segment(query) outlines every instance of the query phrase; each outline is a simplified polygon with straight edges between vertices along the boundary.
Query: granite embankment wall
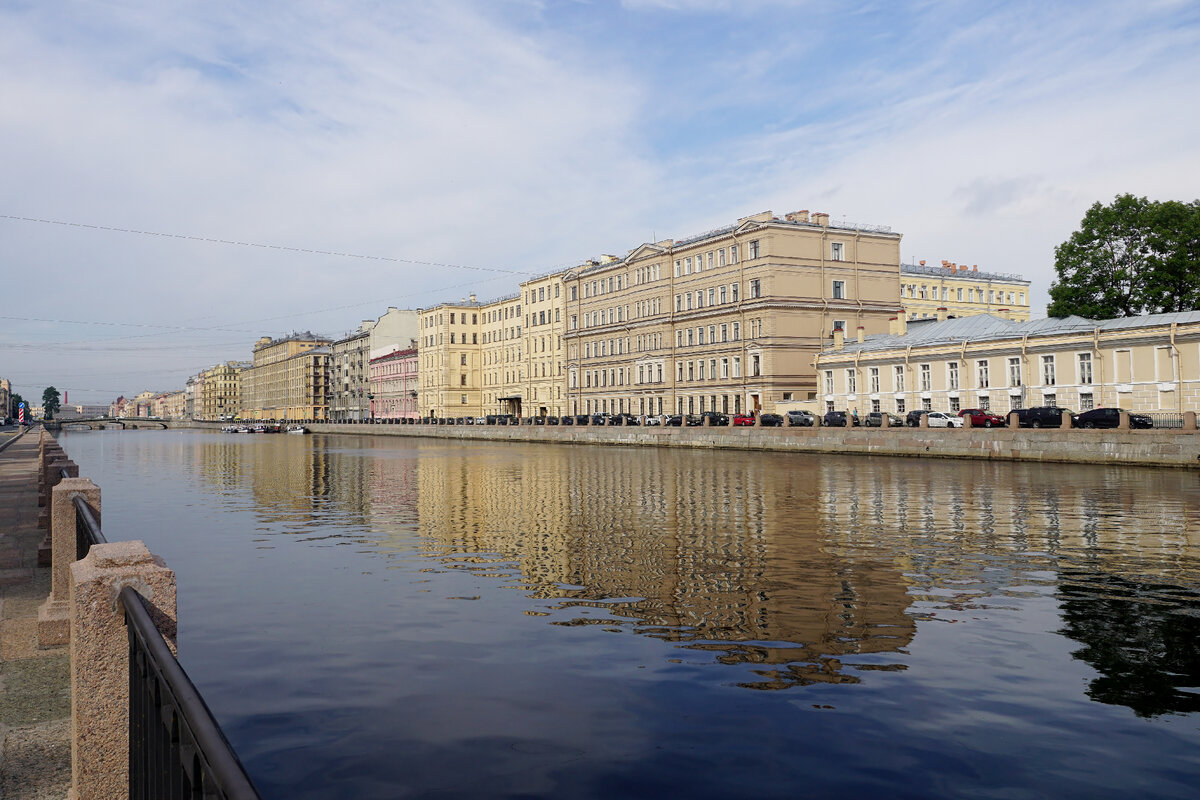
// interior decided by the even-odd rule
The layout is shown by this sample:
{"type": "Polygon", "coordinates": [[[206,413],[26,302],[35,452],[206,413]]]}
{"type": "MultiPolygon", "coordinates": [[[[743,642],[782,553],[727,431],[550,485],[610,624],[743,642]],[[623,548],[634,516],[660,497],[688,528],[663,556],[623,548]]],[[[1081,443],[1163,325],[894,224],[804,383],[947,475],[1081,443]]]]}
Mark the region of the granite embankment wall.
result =
{"type": "MultiPolygon", "coordinates": [[[[1194,431],[1145,430],[965,429],[770,428],[732,427],[707,428],[567,426],[472,426],[311,424],[313,433],[439,438],[453,440],[477,440],[644,447],[674,447],[806,453],[1011,460],[1016,461],[1134,465],[1200,469],[1200,434],[1194,431]]],[[[221,428],[221,424],[174,421],[172,427],[221,428]]]]}

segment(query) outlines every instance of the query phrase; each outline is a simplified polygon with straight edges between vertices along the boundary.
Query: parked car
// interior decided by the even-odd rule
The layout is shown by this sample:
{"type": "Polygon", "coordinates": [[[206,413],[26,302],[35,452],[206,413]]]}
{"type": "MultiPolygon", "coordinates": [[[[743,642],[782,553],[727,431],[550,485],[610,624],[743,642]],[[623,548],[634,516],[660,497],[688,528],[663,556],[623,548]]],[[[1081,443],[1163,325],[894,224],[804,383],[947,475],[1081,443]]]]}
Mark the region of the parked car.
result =
{"type": "Polygon", "coordinates": [[[663,424],[667,426],[679,427],[683,426],[683,416],[678,414],[666,416],[663,424]]]}
{"type": "Polygon", "coordinates": [[[590,424],[591,420],[590,416],[585,414],[575,415],[575,425],[580,426],[585,426],[590,424]]]}
{"type": "Polygon", "coordinates": [[[835,411],[826,412],[822,420],[822,424],[827,427],[847,427],[847,425],[855,426],[859,426],[859,420],[856,416],[849,414],[845,411],[835,411]]]}
{"type": "Polygon", "coordinates": [[[1084,428],[1118,428],[1120,420],[1120,412],[1125,411],[1129,416],[1129,427],[1135,429],[1148,429],[1153,428],[1153,419],[1147,415],[1134,413],[1121,408],[1095,408],[1073,416],[1072,421],[1073,427],[1084,428]]]}
{"type": "Polygon", "coordinates": [[[565,426],[569,426],[574,425],[575,418],[570,415],[565,415],[560,418],[560,424],[565,426]]]}
{"type": "Polygon", "coordinates": [[[964,424],[962,417],[952,415],[946,412],[938,411],[930,411],[927,415],[929,428],[962,428],[964,424]]]}
{"type": "Polygon", "coordinates": [[[698,414],[701,426],[706,418],[710,426],[728,426],[730,423],[730,418],[724,413],[713,411],[705,411],[698,414]]]}
{"type": "Polygon", "coordinates": [[[618,425],[631,426],[635,426],[639,425],[639,421],[637,417],[629,413],[624,413],[624,412],[613,416],[613,424],[618,425]]]}
{"type": "Polygon", "coordinates": [[[905,419],[905,425],[909,427],[920,427],[920,418],[921,416],[929,413],[929,411],[922,409],[915,409],[907,412],[905,419]]]}
{"type": "Polygon", "coordinates": [[[889,412],[869,412],[865,418],[863,424],[867,427],[882,427],[884,418],[887,417],[889,427],[903,427],[905,423],[904,419],[896,415],[889,412]]]}
{"type": "Polygon", "coordinates": [[[753,426],[755,423],[755,417],[753,414],[745,413],[734,414],[732,421],[732,426],[753,426]]]}
{"type": "Polygon", "coordinates": [[[975,408],[970,409],[964,409],[959,412],[959,416],[965,420],[969,415],[973,427],[983,427],[987,428],[996,427],[1002,427],[1006,425],[1006,421],[1004,417],[983,409],[975,408]]]}
{"type": "Polygon", "coordinates": [[[781,415],[772,413],[765,413],[760,415],[760,424],[764,427],[783,427],[783,418],[781,415]]]}
{"type": "Polygon", "coordinates": [[[645,417],[644,426],[660,426],[664,425],[665,415],[650,415],[645,417]]]}
{"type": "Polygon", "coordinates": [[[600,425],[600,426],[608,424],[608,422],[610,415],[606,413],[594,413],[590,419],[589,424],[594,425],[600,425]]]}
{"type": "Polygon", "coordinates": [[[801,410],[791,410],[786,412],[785,416],[788,426],[799,426],[812,427],[816,421],[816,417],[812,412],[801,410]]]}
{"type": "MultiPolygon", "coordinates": [[[[1062,427],[1063,412],[1070,414],[1069,410],[1052,406],[1040,406],[1016,410],[1020,427],[1040,428],[1045,427],[1062,427]]],[[[1075,415],[1071,415],[1072,420],[1075,415]]]]}

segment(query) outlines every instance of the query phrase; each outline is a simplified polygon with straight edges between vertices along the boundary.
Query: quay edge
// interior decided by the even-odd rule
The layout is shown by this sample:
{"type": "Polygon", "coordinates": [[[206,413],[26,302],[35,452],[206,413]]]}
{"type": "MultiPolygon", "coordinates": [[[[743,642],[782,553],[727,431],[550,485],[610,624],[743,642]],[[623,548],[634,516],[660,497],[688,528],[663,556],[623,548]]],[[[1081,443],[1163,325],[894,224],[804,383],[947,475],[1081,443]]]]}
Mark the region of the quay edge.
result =
{"type": "MultiPolygon", "coordinates": [[[[824,454],[995,460],[1034,462],[1142,466],[1200,469],[1200,434],[1194,431],[1156,430],[1151,431],[1022,429],[923,429],[695,427],[666,428],[583,426],[507,426],[356,424],[306,423],[314,434],[334,434],[620,446],[674,447],[824,454]]],[[[218,429],[225,424],[174,420],[167,423],[170,428],[218,429]]]]}

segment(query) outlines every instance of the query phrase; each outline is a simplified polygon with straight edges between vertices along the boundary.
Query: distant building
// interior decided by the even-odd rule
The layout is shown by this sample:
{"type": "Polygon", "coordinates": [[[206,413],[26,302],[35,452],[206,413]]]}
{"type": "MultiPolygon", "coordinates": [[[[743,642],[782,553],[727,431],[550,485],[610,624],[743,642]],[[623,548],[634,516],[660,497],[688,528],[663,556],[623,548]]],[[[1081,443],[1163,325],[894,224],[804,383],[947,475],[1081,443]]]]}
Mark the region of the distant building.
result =
{"type": "Polygon", "coordinates": [[[898,317],[889,334],[864,335],[852,341],[835,331],[833,343],[818,354],[814,362],[819,381],[819,396],[827,410],[885,411],[902,414],[915,408],[956,412],[964,408],[981,408],[1002,414],[1024,407],[1057,406],[1079,411],[1100,407],[1118,407],[1133,411],[1200,411],[1200,311],[1102,320],[1091,320],[1076,316],[1020,322],[989,315],[910,321],[898,317]]]}
{"type": "Polygon", "coordinates": [[[0,378],[0,418],[7,417],[16,418],[16,409],[12,409],[12,390],[10,381],[6,379],[0,378]]]}
{"type": "Polygon", "coordinates": [[[330,418],[334,421],[356,421],[370,417],[371,397],[369,362],[373,353],[408,347],[417,336],[417,312],[390,307],[388,311],[376,320],[364,320],[355,332],[331,344],[330,418]]]}
{"type": "Polygon", "coordinates": [[[330,339],[305,332],[277,339],[262,336],[254,346],[252,366],[242,373],[243,417],[250,419],[299,420],[325,420],[329,416],[330,339]]]}
{"type": "Polygon", "coordinates": [[[242,376],[251,366],[251,362],[237,361],[228,361],[213,366],[203,371],[194,385],[198,388],[198,402],[194,411],[196,418],[208,421],[218,421],[222,419],[240,415],[244,406],[242,386],[242,376]]]}
{"type": "Polygon", "coordinates": [[[418,417],[418,352],[415,340],[411,340],[408,348],[402,348],[396,345],[373,352],[369,362],[369,373],[370,417],[377,419],[414,419],[418,417]]]}
{"type": "Polygon", "coordinates": [[[943,260],[940,266],[926,266],[925,260],[915,264],[900,264],[900,301],[909,320],[937,318],[939,309],[946,309],[947,316],[956,317],[978,314],[987,314],[1017,321],[1030,320],[1030,282],[1017,275],[984,271],[979,271],[977,264],[970,267],[943,260]]]}

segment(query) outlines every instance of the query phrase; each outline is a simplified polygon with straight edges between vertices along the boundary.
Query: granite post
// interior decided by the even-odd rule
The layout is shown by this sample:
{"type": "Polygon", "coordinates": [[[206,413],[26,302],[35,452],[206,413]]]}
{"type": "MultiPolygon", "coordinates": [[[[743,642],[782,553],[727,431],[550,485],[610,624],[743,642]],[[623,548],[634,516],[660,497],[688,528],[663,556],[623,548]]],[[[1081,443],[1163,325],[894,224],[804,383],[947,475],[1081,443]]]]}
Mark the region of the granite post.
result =
{"type": "Polygon", "coordinates": [[[82,495],[98,520],[100,516],[100,488],[89,479],[67,478],[61,480],[53,489],[50,508],[51,558],[51,590],[47,599],[38,609],[37,633],[39,646],[46,647],[67,643],[70,631],[69,617],[70,585],[69,567],[77,558],[75,496],[82,495]]]}
{"type": "Polygon", "coordinates": [[[156,626],[173,653],[176,649],[176,588],[174,572],[148,550],[143,542],[135,540],[93,546],[86,558],[71,564],[70,641],[72,717],[72,787],[70,796],[76,800],[127,800],[129,788],[129,645],[120,592],[125,585],[134,588],[144,599],[156,626]]]}

